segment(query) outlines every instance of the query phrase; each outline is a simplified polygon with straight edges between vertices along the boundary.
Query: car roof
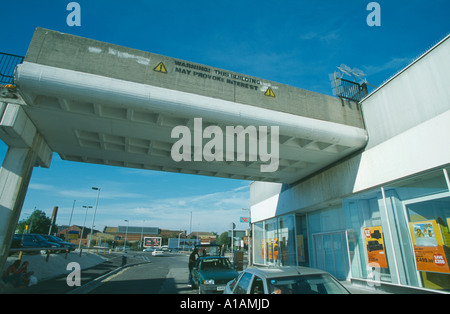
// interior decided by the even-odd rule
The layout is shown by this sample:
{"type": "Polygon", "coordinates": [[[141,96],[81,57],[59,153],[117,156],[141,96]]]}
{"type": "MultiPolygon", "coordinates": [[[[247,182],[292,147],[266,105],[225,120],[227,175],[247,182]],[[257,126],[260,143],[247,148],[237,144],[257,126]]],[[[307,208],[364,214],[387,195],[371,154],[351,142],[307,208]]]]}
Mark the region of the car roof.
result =
{"type": "Polygon", "coordinates": [[[213,255],[211,256],[201,256],[197,259],[199,260],[212,259],[229,259],[229,258],[225,256],[213,255]]]}
{"type": "Polygon", "coordinates": [[[196,244],[195,247],[221,247],[221,245],[217,244],[196,244]]]}
{"type": "Polygon", "coordinates": [[[264,277],[268,279],[272,278],[287,277],[301,275],[326,274],[329,274],[322,270],[307,267],[297,266],[285,266],[277,267],[279,266],[274,267],[268,266],[270,267],[251,267],[246,269],[245,272],[250,272],[259,275],[260,277],[264,277]]]}

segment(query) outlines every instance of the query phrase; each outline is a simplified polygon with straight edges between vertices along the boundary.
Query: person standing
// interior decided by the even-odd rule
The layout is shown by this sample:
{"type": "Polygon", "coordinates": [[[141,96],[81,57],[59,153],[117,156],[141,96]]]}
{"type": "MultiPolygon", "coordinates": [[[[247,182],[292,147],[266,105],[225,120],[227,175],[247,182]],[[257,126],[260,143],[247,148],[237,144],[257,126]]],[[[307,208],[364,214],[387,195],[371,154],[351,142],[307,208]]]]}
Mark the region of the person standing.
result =
{"type": "Polygon", "coordinates": [[[196,262],[198,258],[199,257],[197,248],[194,248],[193,252],[190,254],[189,259],[188,265],[189,269],[189,274],[188,285],[192,286],[192,270],[195,265],[196,262]]]}

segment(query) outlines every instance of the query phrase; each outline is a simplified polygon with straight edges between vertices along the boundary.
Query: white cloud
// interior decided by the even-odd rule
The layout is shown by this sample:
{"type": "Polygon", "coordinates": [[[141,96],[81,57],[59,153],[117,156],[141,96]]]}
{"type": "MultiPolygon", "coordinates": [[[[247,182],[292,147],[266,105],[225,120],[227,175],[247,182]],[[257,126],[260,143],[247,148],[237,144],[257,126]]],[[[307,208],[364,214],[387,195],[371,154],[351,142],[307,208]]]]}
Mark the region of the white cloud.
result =
{"type": "MultiPolygon", "coordinates": [[[[248,216],[248,211],[243,211],[242,208],[249,208],[249,186],[244,186],[225,191],[183,197],[179,197],[155,199],[143,199],[138,202],[129,202],[124,201],[120,203],[111,204],[101,204],[97,217],[99,225],[111,225],[110,223],[115,221],[119,224],[123,224],[123,220],[126,219],[130,221],[130,225],[137,226],[145,225],[165,229],[183,230],[202,231],[211,231],[220,233],[226,231],[231,222],[235,222],[239,226],[239,218],[242,216],[248,216]],[[192,226],[189,220],[192,212],[192,226]]],[[[241,229],[247,228],[248,224],[243,224],[241,229]]]]}
{"type": "MultiPolygon", "coordinates": [[[[96,197],[97,192],[89,189],[65,189],[60,187],[47,184],[33,183],[29,183],[29,189],[34,190],[51,193],[53,195],[65,197],[77,199],[84,199],[89,198],[96,197]]],[[[135,198],[140,198],[145,197],[145,195],[129,192],[113,190],[106,191],[102,190],[100,193],[101,199],[112,199],[135,198]]]]}
{"type": "Polygon", "coordinates": [[[413,61],[413,58],[395,58],[383,64],[375,66],[375,65],[364,66],[364,72],[368,75],[373,75],[386,71],[398,71],[406,66],[413,61]]]}

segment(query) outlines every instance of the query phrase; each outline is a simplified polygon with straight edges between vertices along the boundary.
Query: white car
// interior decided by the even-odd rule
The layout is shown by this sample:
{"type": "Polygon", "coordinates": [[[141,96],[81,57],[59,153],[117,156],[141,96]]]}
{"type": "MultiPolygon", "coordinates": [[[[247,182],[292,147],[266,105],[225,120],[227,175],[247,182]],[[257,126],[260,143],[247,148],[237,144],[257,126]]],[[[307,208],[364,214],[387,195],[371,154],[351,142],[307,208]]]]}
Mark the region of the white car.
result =
{"type": "Polygon", "coordinates": [[[152,252],[152,256],[164,256],[164,252],[160,249],[157,249],[152,252]]]}
{"type": "Polygon", "coordinates": [[[252,267],[244,270],[235,280],[228,282],[224,292],[226,294],[349,294],[350,292],[336,279],[328,273],[324,271],[316,269],[304,267],[252,267]]]}

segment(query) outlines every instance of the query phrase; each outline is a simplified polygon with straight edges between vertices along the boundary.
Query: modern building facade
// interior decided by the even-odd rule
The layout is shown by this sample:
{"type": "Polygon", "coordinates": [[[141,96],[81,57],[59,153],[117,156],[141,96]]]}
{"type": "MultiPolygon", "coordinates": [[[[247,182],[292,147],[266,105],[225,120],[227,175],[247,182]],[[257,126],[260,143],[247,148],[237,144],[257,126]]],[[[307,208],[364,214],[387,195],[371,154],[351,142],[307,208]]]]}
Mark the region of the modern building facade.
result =
{"type": "Polygon", "coordinates": [[[450,292],[450,232],[450,184],[449,180],[450,162],[450,35],[440,42],[361,101],[360,108],[369,139],[364,149],[331,165],[320,171],[293,184],[254,182],[251,186],[251,210],[253,226],[253,243],[254,263],[260,265],[304,265],[324,269],[342,280],[351,280],[383,288],[399,286],[450,292]]]}
{"type": "MultiPolygon", "coordinates": [[[[327,270],[338,278],[385,286],[391,285],[445,291],[450,290],[449,248],[450,192],[450,146],[447,139],[450,129],[450,35],[358,103],[216,68],[44,29],[37,28],[24,61],[14,69],[14,85],[0,86],[0,137],[9,147],[0,174],[0,269],[4,265],[34,166],[50,167],[53,152],[68,161],[245,180],[251,182],[252,257],[255,265],[305,265],[327,270]],[[227,139],[221,130],[245,130],[232,135],[244,140],[252,129],[259,129],[258,145],[265,144],[267,153],[269,134],[277,134],[278,141],[270,141],[280,152],[269,161],[276,161],[276,171],[261,171],[267,164],[266,156],[249,144],[235,150],[234,142],[222,150],[227,139]],[[172,133],[180,127],[195,137],[179,160],[173,158],[174,147],[180,142],[172,133]],[[209,141],[214,129],[218,142],[209,141]]],[[[142,227],[134,231],[140,240],[142,227]]]]}

